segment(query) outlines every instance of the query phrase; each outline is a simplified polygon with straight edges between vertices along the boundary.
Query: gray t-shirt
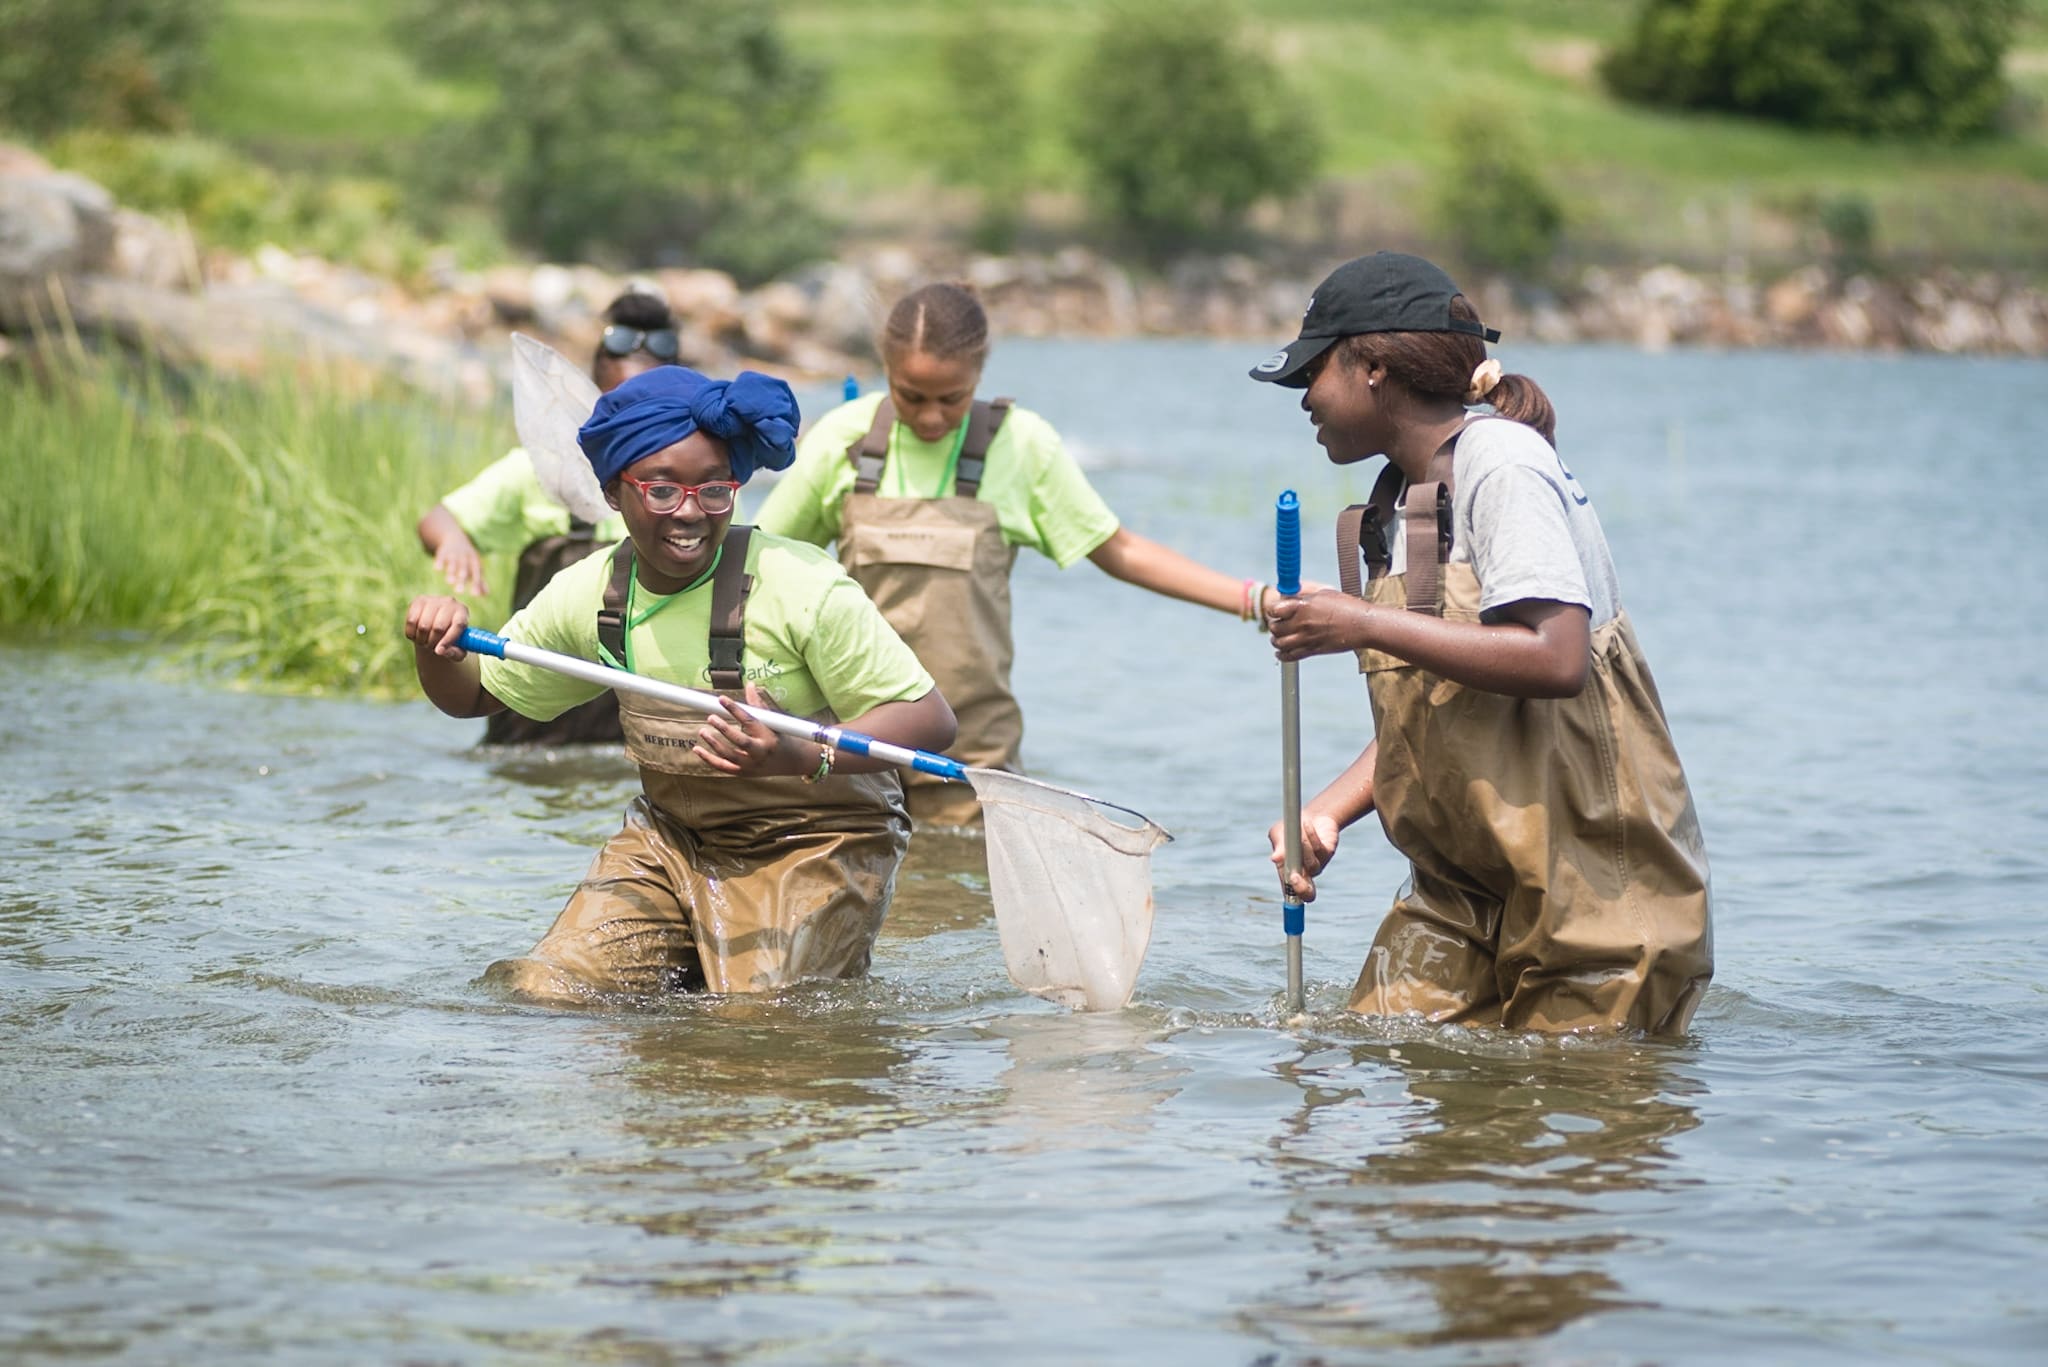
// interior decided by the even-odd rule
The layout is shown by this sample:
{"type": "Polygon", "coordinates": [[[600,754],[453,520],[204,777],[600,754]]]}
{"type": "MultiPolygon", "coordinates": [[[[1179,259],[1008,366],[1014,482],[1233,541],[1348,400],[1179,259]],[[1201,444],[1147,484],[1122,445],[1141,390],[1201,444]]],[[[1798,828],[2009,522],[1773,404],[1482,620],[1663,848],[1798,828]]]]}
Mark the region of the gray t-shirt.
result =
{"type": "MultiPolygon", "coordinates": [[[[1571,603],[1587,608],[1595,629],[1613,619],[1620,611],[1620,594],[1609,551],[1599,520],[1585,493],[1554,450],[1533,428],[1503,418],[1480,418],[1458,437],[1453,464],[1453,541],[1450,560],[1471,564],[1482,586],[1481,615],[1492,620],[1500,607],[1530,599],[1571,603]]],[[[1393,572],[1405,570],[1405,538],[1397,533],[1390,538],[1393,572]]]]}

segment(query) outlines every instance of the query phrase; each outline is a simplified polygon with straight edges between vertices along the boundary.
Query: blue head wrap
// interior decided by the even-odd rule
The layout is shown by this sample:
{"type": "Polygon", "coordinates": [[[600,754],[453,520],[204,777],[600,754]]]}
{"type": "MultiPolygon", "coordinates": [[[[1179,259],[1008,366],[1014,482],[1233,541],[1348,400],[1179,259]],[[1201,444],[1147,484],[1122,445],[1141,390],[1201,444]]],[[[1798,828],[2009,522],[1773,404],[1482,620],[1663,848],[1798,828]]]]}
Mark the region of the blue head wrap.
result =
{"type": "Polygon", "coordinates": [[[743,371],[732,381],[714,380],[686,367],[665,364],[643,371],[599,398],[590,418],[579,429],[578,441],[602,486],[635,463],[701,430],[723,440],[729,449],[733,480],[745,484],[757,468],[780,470],[792,463],[800,413],[794,394],[786,382],[752,371],[743,371]]]}

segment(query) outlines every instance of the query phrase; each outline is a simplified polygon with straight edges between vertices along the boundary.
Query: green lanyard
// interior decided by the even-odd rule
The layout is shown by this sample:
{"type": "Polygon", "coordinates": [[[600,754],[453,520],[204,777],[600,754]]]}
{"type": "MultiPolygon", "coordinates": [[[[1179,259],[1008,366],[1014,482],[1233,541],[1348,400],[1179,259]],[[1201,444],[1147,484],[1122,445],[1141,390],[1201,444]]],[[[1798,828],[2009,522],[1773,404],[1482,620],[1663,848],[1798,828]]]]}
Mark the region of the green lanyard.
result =
{"type": "Polygon", "coordinates": [[[633,604],[638,592],[637,572],[630,575],[626,609],[626,623],[624,632],[625,668],[630,672],[637,672],[633,661],[632,634],[635,629],[707,581],[715,574],[723,555],[724,547],[721,543],[714,555],[713,562],[698,578],[674,593],[660,596],[660,601],[640,614],[634,615],[633,604]]]}
{"type": "MultiPolygon", "coordinates": [[[[953,445],[941,478],[930,497],[935,499],[945,496],[948,489],[953,485],[971,417],[971,409],[969,416],[964,418],[956,431],[953,445]]],[[[903,423],[897,422],[891,428],[887,460],[890,468],[896,473],[897,496],[905,496],[901,464],[896,459],[898,435],[903,429],[903,423]]]]}

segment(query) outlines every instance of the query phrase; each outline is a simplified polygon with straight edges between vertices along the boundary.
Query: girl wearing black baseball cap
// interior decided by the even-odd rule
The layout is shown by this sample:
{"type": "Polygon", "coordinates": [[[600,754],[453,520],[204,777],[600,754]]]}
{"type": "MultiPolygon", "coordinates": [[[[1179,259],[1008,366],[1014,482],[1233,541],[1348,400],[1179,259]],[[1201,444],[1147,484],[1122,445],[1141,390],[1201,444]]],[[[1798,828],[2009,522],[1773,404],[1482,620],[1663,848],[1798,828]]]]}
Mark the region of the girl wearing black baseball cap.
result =
{"type": "Polygon", "coordinates": [[[1303,390],[1301,403],[1332,463],[1388,458],[1370,502],[1347,510],[1338,527],[1341,587],[1282,601],[1270,616],[1280,659],[1354,651],[1368,682],[1376,739],[1302,811],[1303,897],[1336,851],[1341,830],[1372,811],[1411,864],[1412,880],[1380,927],[1349,1003],[1354,1011],[1548,1031],[1630,1028],[1654,1034],[1683,1033],[1712,973],[1708,865],[1694,807],[1651,676],[1622,607],[1607,544],[1588,497],[1554,450],[1555,410],[1534,380],[1504,373],[1484,345],[1498,339],[1442,270],[1418,257],[1384,252],[1346,263],[1315,290],[1296,341],[1251,371],[1253,378],[1303,390]]]}

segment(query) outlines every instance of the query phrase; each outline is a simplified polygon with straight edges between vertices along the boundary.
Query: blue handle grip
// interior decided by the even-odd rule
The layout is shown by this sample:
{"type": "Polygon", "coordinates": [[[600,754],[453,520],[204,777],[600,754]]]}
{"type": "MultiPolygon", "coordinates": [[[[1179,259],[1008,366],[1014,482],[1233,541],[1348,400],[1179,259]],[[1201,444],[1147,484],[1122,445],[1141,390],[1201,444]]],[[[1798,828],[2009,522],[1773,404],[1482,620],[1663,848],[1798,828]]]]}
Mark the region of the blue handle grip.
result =
{"type": "Polygon", "coordinates": [[[1300,592],[1300,505],[1295,491],[1286,490],[1279,496],[1276,506],[1276,525],[1277,591],[1286,597],[1300,592]]]}
{"type": "Polygon", "coordinates": [[[503,658],[506,640],[498,634],[472,627],[464,630],[459,642],[461,648],[467,652],[503,658]]]}

